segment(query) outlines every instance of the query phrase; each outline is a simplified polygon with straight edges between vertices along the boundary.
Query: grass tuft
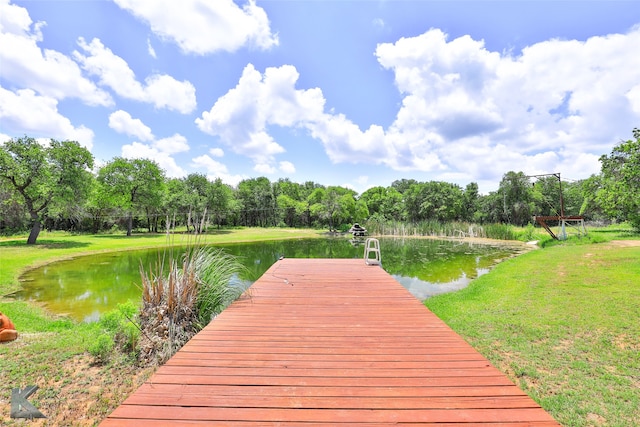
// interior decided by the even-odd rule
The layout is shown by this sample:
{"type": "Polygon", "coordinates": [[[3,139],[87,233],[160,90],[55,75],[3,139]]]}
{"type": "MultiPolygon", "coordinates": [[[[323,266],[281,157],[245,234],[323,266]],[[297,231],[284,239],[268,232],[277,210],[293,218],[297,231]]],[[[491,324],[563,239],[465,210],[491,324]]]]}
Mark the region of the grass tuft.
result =
{"type": "Polygon", "coordinates": [[[164,259],[158,261],[155,267],[145,271],[142,265],[140,270],[142,283],[143,304],[140,313],[140,328],[142,333],[139,358],[143,364],[163,364],[192,337],[233,301],[241,295],[244,290],[234,279],[243,267],[235,257],[224,252],[224,250],[203,246],[189,248],[179,260],[172,253],[167,261],[169,271],[165,274],[164,259]]]}

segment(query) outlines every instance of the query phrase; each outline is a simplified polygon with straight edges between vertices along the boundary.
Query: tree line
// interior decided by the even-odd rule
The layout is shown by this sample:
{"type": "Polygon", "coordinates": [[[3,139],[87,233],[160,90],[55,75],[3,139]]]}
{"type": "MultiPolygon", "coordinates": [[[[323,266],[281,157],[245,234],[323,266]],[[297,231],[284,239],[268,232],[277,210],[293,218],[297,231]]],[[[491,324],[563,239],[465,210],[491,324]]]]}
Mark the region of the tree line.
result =
{"type": "Polygon", "coordinates": [[[421,182],[413,179],[400,179],[385,187],[373,187],[360,194],[351,189],[339,186],[326,186],[312,181],[297,183],[285,178],[272,182],[266,177],[245,179],[233,188],[218,179],[211,181],[205,175],[194,173],[182,178],[169,178],[153,160],[116,157],[92,173],[94,161],[91,153],[74,141],[51,141],[44,145],[30,137],[14,138],[0,145],[0,233],[7,234],[31,230],[27,243],[34,244],[42,228],[94,233],[121,230],[130,236],[135,229],[145,229],[150,232],[168,232],[179,227],[193,233],[204,233],[209,227],[240,226],[270,227],[274,226],[326,228],[332,230],[346,230],[354,223],[394,221],[412,223],[427,221],[485,224],[503,223],[523,226],[531,223],[533,215],[583,215],[586,220],[628,221],[640,231],[640,129],[633,129],[633,139],[621,142],[610,154],[601,156],[601,172],[584,180],[568,182],[561,181],[559,174],[531,177],[522,172],[509,171],[503,175],[498,190],[485,195],[479,193],[477,183],[470,183],[463,188],[459,185],[440,181],[421,182]]]}

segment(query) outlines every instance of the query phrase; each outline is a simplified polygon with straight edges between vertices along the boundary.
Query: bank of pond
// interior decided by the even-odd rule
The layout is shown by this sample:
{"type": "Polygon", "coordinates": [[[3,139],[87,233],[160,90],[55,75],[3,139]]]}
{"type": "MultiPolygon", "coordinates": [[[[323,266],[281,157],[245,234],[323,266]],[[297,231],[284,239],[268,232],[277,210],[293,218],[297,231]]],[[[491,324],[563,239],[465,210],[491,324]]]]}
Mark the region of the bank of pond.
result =
{"type": "MultiPolygon", "coordinates": [[[[154,249],[126,251],[88,255],[53,263],[26,272],[20,279],[22,290],[15,294],[16,298],[39,303],[52,313],[68,316],[79,321],[89,322],[98,320],[101,315],[128,301],[141,301],[140,268],[155,268],[156,264],[171,257],[180,257],[185,250],[174,247],[163,247],[154,249]]],[[[424,300],[430,296],[463,288],[473,279],[487,272],[497,263],[522,251],[523,247],[518,245],[479,243],[460,240],[445,240],[418,238],[380,238],[382,267],[411,292],[417,299],[424,300]]],[[[246,269],[235,279],[235,285],[247,288],[281,257],[296,258],[364,258],[364,240],[334,237],[323,239],[300,239],[219,245],[228,253],[237,257],[246,269]]]]}

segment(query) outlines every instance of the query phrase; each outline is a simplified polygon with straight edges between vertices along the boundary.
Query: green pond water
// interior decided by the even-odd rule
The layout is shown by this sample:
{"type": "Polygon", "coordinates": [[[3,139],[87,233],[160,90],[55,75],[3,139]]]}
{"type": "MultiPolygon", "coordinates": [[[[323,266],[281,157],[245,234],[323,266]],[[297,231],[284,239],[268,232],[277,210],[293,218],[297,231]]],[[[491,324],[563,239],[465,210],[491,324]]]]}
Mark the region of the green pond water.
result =
{"type": "MultiPolygon", "coordinates": [[[[51,312],[69,316],[77,320],[88,322],[97,320],[100,315],[127,301],[139,301],[141,297],[139,268],[141,264],[147,268],[163,257],[168,257],[170,251],[179,255],[178,249],[161,248],[152,250],[142,250],[90,255],[53,263],[27,272],[19,279],[24,289],[15,296],[20,299],[38,302],[51,312]]],[[[380,242],[382,267],[411,292],[417,299],[423,300],[433,295],[463,288],[474,278],[489,271],[493,265],[517,252],[518,248],[502,245],[473,244],[454,241],[423,239],[404,239],[382,238],[380,242]]],[[[246,268],[246,272],[236,279],[248,287],[282,256],[289,258],[363,258],[364,252],[363,242],[352,241],[345,238],[329,238],[325,239],[304,239],[223,245],[225,251],[238,257],[246,268]]]]}

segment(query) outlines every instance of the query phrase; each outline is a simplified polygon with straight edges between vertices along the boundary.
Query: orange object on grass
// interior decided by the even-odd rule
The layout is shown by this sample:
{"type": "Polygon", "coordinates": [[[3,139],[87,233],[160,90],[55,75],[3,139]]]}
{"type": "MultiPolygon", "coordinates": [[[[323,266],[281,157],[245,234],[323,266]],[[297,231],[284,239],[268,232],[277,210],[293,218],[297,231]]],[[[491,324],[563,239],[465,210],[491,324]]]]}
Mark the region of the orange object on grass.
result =
{"type": "Polygon", "coordinates": [[[18,332],[16,331],[15,326],[12,322],[7,316],[0,312],[0,342],[6,342],[15,340],[18,336],[18,332]]]}

